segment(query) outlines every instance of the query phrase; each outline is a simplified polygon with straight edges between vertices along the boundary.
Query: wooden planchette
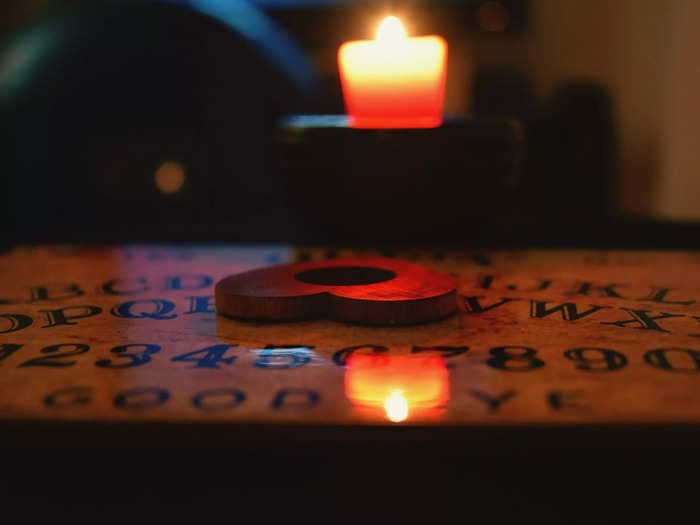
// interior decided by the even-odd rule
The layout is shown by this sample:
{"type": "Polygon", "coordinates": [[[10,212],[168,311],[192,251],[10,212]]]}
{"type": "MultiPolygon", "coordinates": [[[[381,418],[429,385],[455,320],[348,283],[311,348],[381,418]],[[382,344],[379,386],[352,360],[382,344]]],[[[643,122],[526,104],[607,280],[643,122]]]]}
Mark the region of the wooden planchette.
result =
{"type": "Polygon", "coordinates": [[[457,310],[456,281],[451,275],[410,262],[388,258],[355,256],[259,269],[227,277],[217,283],[215,292],[217,313],[225,316],[253,321],[287,321],[318,318],[326,318],[348,322],[377,325],[407,325],[433,321],[447,317],[457,310]]]}

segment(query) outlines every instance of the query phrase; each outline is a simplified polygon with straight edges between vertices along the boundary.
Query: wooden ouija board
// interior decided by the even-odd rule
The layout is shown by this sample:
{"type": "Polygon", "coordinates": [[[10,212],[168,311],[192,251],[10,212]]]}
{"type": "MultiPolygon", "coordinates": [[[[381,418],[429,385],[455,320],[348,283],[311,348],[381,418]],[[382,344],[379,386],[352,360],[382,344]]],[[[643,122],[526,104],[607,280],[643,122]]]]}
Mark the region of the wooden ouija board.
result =
{"type": "Polygon", "coordinates": [[[151,246],[105,247],[43,246],[14,248],[0,256],[0,420],[6,428],[31,422],[164,423],[206,423],[335,426],[427,426],[472,428],[539,425],[700,424],[700,255],[688,252],[614,251],[407,251],[388,254],[452,274],[458,279],[458,313],[443,320],[414,326],[374,327],[322,320],[282,323],[252,323],[224,318],[215,314],[214,284],[223,277],[262,266],[356,254],[357,250],[272,246],[151,246]],[[376,356],[354,366],[347,366],[353,356],[376,356]]]}

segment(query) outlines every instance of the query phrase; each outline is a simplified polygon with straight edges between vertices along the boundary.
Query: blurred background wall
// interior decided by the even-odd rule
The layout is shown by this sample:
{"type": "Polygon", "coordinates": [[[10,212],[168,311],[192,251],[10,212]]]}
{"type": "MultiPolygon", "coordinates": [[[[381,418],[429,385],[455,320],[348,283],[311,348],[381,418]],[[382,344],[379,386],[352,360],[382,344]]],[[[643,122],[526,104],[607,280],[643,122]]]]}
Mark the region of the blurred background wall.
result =
{"type": "Polygon", "coordinates": [[[532,30],[529,36],[529,69],[534,78],[536,91],[543,96],[566,77],[583,77],[597,80],[608,87],[616,105],[619,142],[620,205],[624,210],[640,213],[658,213],[658,203],[653,196],[663,184],[667,174],[661,172],[660,149],[664,126],[665,103],[672,37],[678,4],[685,0],[536,0],[533,4],[532,30]]]}
{"type": "Polygon", "coordinates": [[[616,102],[620,152],[620,204],[624,210],[677,219],[700,219],[700,152],[699,148],[700,130],[698,115],[700,104],[694,94],[700,86],[700,68],[694,53],[700,43],[697,22],[700,18],[700,3],[695,0],[536,0],[533,4],[529,65],[538,93],[544,94],[568,75],[593,78],[607,85],[616,102]]]}
{"type": "MultiPolygon", "coordinates": [[[[700,3],[696,0],[531,0],[528,27],[524,32],[497,39],[466,36],[463,41],[451,42],[450,75],[446,105],[449,112],[469,111],[464,93],[470,88],[469,75],[478,65],[491,64],[513,65],[523,69],[530,75],[536,95],[545,98],[563,81],[571,79],[592,79],[607,86],[615,102],[620,152],[620,185],[619,204],[624,211],[673,219],[700,220],[700,103],[696,95],[700,87],[700,66],[695,51],[700,48],[700,32],[696,28],[700,15],[700,3]]],[[[69,3],[73,0],[2,0],[0,8],[0,31],[5,34],[48,8],[69,3]]],[[[333,68],[335,49],[315,50],[319,61],[333,68]]]]}

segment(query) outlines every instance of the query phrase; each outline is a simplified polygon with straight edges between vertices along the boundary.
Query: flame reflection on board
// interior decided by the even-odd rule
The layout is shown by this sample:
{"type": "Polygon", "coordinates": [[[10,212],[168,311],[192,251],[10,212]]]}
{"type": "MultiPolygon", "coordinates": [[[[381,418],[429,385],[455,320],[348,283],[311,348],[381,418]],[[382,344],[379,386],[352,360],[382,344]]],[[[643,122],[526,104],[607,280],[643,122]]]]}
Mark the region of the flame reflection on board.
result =
{"type": "Polygon", "coordinates": [[[394,356],[371,354],[354,354],[348,359],[345,376],[345,395],[355,405],[363,407],[383,408],[387,419],[396,423],[410,419],[412,410],[422,412],[444,406],[449,398],[449,381],[445,360],[439,355],[421,356],[412,356],[408,355],[394,356]]]}

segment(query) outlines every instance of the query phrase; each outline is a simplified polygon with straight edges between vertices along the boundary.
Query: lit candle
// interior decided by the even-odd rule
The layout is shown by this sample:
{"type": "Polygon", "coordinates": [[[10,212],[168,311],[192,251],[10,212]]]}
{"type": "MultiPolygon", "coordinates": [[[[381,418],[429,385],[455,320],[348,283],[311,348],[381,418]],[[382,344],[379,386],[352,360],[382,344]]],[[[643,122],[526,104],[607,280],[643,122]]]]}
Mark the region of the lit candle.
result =
{"type": "Polygon", "coordinates": [[[350,126],[357,128],[417,128],[436,127],[441,124],[446,78],[447,42],[439,36],[408,37],[400,20],[392,15],[384,19],[377,29],[376,40],[346,42],[340,47],[338,55],[341,82],[347,111],[350,118],[350,126]]]}

